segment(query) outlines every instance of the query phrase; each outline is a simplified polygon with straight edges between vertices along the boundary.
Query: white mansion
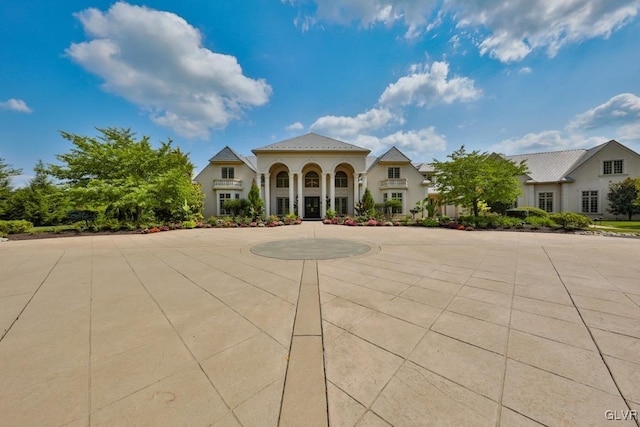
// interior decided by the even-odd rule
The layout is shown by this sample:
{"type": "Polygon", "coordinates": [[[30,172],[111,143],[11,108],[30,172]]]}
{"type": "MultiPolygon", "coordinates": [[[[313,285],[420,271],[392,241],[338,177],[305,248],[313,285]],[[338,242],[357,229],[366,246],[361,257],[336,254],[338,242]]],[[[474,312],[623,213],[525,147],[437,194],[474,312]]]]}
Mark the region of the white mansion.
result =
{"type": "MultiPolygon", "coordinates": [[[[311,133],[251,150],[255,156],[244,157],[227,146],[210,159],[209,163],[194,179],[202,185],[205,196],[204,217],[225,215],[224,202],[229,199],[247,198],[252,182],[258,183],[267,215],[282,215],[293,212],[306,219],[322,218],[330,208],[342,215],[354,215],[354,207],[368,187],[376,202],[381,204],[393,198],[402,202],[401,214],[408,214],[417,202],[427,197],[438,199],[431,182],[434,171],[427,163],[415,164],[394,146],[379,157],[369,156],[370,150],[316,134],[311,133]]],[[[640,154],[613,140],[588,150],[581,149],[510,156],[505,157],[516,162],[526,159],[529,173],[521,178],[522,194],[517,201],[518,206],[537,206],[549,212],[573,211],[591,216],[608,217],[606,196],[612,183],[640,176],[640,154]]],[[[458,209],[453,206],[441,206],[440,213],[456,217],[458,209]]]]}

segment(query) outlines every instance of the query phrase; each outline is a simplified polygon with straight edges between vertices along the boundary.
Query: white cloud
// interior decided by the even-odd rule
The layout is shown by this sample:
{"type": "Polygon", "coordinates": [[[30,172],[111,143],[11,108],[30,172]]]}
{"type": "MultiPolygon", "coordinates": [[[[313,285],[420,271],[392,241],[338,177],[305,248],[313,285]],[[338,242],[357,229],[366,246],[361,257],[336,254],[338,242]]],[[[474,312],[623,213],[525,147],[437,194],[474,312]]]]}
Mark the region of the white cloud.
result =
{"type": "Polygon", "coordinates": [[[476,99],[482,95],[482,91],[476,88],[473,80],[466,77],[449,77],[449,66],[447,62],[433,62],[430,67],[418,65],[412,67],[413,71],[411,75],[402,77],[396,82],[389,85],[379,98],[379,104],[387,106],[398,106],[415,105],[421,107],[426,105],[431,106],[439,104],[450,104],[456,101],[466,102],[476,99]]]}
{"type": "Polygon", "coordinates": [[[6,101],[0,101],[0,110],[7,110],[19,112],[24,113],[31,113],[32,109],[26,104],[26,102],[20,99],[15,99],[11,98],[6,101]]]}
{"type": "Polygon", "coordinates": [[[615,96],[604,103],[597,106],[583,113],[578,115],[569,123],[568,128],[573,130],[605,128],[615,125],[625,127],[637,127],[640,123],[640,97],[630,93],[624,93],[615,96]]]}
{"type": "Polygon", "coordinates": [[[508,2],[501,0],[492,0],[481,2],[469,2],[461,0],[447,0],[445,6],[448,12],[452,14],[461,27],[468,26],[479,29],[487,29],[489,34],[479,44],[481,54],[487,54],[503,62],[519,61],[537,48],[546,49],[548,55],[554,57],[563,46],[598,37],[608,38],[613,31],[629,23],[638,13],[639,4],[638,0],[621,0],[617,1],[603,0],[528,0],[508,2]]]}
{"type": "Polygon", "coordinates": [[[531,74],[533,72],[531,68],[529,67],[521,67],[518,72],[521,74],[531,74]]]}
{"type": "Polygon", "coordinates": [[[557,130],[550,130],[537,133],[530,133],[522,137],[506,139],[497,144],[493,145],[489,150],[509,155],[527,153],[568,150],[580,148],[591,148],[606,141],[606,137],[588,136],[580,134],[557,130]]]}
{"type": "Polygon", "coordinates": [[[615,96],[603,103],[583,113],[576,115],[563,130],[550,130],[537,133],[531,133],[521,137],[507,139],[493,146],[492,150],[508,154],[514,154],[527,152],[554,151],[581,148],[589,148],[611,139],[613,135],[606,136],[594,135],[595,132],[609,133],[614,132],[616,138],[627,142],[640,141],[640,97],[630,93],[624,93],[615,96]]]}
{"type": "Polygon", "coordinates": [[[332,115],[320,117],[310,126],[310,130],[340,138],[347,139],[355,136],[359,134],[365,134],[382,129],[391,124],[400,124],[404,123],[403,118],[393,113],[387,109],[373,108],[354,117],[344,116],[334,116],[332,115]]]}
{"type": "MultiPolygon", "coordinates": [[[[411,38],[420,36],[438,26],[442,21],[443,15],[451,16],[459,29],[467,27],[481,36],[477,44],[481,54],[486,54],[503,62],[519,61],[537,49],[546,49],[548,56],[555,56],[563,46],[598,37],[608,38],[612,32],[629,23],[637,15],[640,4],[637,0],[521,0],[517,1],[491,0],[480,1],[446,0],[439,2],[432,0],[315,0],[316,9],[305,21],[308,27],[319,22],[327,22],[347,25],[358,21],[362,27],[369,27],[379,23],[389,26],[400,21],[408,28],[404,37],[411,38]]],[[[301,0],[288,0],[289,4],[303,6],[308,2],[301,0]]],[[[451,38],[456,47],[457,39],[451,38]]]]}
{"type": "MultiPolygon", "coordinates": [[[[382,136],[377,136],[369,134],[359,134],[344,138],[345,141],[359,146],[367,148],[377,155],[381,154],[392,146],[395,146],[405,154],[411,158],[420,159],[424,159],[436,152],[441,152],[445,150],[447,145],[445,136],[438,134],[433,126],[419,130],[399,131],[382,136]]],[[[336,137],[336,135],[330,135],[336,137]]]]}
{"type": "Polygon", "coordinates": [[[252,79],[245,76],[235,57],[210,51],[203,47],[201,33],[178,15],[120,2],[115,4],[106,12],[91,8],[75,14],[92,40],[73,44],[66,50],[67,55],[88,71],[104,79],[103,88],[122,97],[148,111],[152,120],[161,125],[171,128],[178,134],[188,137],[207,137],[211,129],[224,127],[232,120],[238,118],[245,109],[263,105],[268,102],[272,88],[262,79],[252,79]]]}
{"type": "Polygon", "coordinates": [[[286,126],[285,130],[303,130],[304,128],[304,127],[301,122],[296,122],[286,126]]]}

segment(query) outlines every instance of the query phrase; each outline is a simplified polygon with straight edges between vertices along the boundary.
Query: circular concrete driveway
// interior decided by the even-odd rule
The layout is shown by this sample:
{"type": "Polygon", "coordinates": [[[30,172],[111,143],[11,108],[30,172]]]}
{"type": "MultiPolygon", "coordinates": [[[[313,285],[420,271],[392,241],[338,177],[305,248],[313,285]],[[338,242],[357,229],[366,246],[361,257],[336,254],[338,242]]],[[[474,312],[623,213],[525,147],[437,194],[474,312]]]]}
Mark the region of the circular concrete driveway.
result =
{"type": "Polygon", "coordinates": [[[149,234],[0,242],[0,420],[6,425],[250,425],[275,426],[309,406],[323,410],[324,418],[310,416],[294,425],[308,425],[324,419],[331,425],[534,425],[609,425],[608,417],[616,419],[615,426],[638,426],[630,414],[640,410],[640,240],[609,237],[505,232],[471,232],[413,227],[354,227],[305,223],[298,226],[257,229],[198,229],[149,234]],[[362,256],[328,259],[282,259],[259,256],[247,249],[278,240],[285,244],[308,239],[361,241],[372,249],[362,256]],[[307,405],[286,407],[287,391],[307,405]],[[296,372],[315,381],[288,381],[296,372]],[[323,403],[315,404],[319,384],[323,403]]]}

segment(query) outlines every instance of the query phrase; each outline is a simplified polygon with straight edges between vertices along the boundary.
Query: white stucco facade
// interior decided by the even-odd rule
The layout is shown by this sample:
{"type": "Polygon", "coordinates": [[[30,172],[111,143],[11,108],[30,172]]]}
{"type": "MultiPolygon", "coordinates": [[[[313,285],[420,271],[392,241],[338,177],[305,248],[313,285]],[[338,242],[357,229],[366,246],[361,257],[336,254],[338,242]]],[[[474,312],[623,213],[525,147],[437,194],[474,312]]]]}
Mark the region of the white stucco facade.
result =
{"type": "MultiPolygon", "coordinates": [[[[224,208],[224,202],[229,199],[246,199],[253,182],[258,184],[267,215],[284,215],[292,212],[305,219],[321,219],[330,208],[340,215],[354,215],[356,205],[368,187],[379,208],[388,200],[401,200],[401,207],[395,214],[408,215],[417,202],[427,197],[438,199],[431,180],[434,170],[426,163],[416,165],[394,146],[380,157],[370,156],[370,150],[312,133],[251,150],[254,156],[244,157],[227,146],[214,156],[194,180],[201,184],[205,196],[204,217],[228,215],[224,208]]],[[[518,155],[505,157],[517,163],[524,160],[529,168],[528,175],[520,177],[522,194],[517,201],[517,206],[536,206],[551,212],[579,212],[591,217],[614,218],[607,210],[609,186],[630,177],[640,177],[640,155],[616,141],[610,141],[593,148],[518,155]]],[[[439,206],[437,213],[454,217],[460,213],[458,206],[439,206]]]]}

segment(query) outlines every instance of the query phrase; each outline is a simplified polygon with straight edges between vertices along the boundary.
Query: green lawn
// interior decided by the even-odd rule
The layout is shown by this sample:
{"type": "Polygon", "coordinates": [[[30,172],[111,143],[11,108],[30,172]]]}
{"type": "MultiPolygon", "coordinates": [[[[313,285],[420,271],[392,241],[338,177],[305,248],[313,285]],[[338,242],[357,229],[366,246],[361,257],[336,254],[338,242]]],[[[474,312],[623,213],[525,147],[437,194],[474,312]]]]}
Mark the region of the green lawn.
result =
{"type": "Polygon", "coordinates": [[[72,225],[61,225],[57,226],[43,226],[33,227],[30,231],[29,229],[29,233],[50,232],[61,232],[65,231],[76,230],[76,226],[72,225]]]}
{"type": "Polygon", "coordinates": [[[627,233],[631,232],[634,233],[640,233],[640,221],[598,221],[595,225],[596,228],[601,228],[608,231],[627,233]]]}

